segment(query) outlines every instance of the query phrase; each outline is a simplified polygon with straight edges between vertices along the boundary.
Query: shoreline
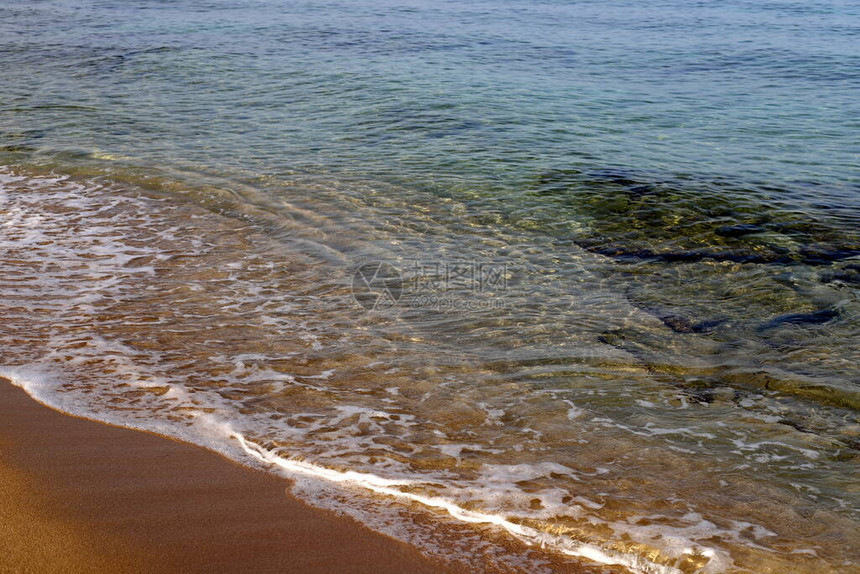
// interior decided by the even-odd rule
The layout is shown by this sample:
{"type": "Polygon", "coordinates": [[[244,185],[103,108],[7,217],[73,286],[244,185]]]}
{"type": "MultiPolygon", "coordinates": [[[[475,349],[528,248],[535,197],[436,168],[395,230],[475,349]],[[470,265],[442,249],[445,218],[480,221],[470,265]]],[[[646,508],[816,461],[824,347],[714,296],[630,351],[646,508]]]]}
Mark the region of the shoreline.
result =
{"type": "Polygon", "coordinates": [[[448,567],[434,562],[412,547],[371,530],[350,518],[308,505],[288,493],[288,480],[243,466],[205,449],[156,435],[70,416],[38,403],[7,380],[0,378],[0,534],[4,548],[0,555],[0,571],[80,572],[87,571],[137,572],[194,571],[408,572],[413,573],[449,571],[448,567]]]}

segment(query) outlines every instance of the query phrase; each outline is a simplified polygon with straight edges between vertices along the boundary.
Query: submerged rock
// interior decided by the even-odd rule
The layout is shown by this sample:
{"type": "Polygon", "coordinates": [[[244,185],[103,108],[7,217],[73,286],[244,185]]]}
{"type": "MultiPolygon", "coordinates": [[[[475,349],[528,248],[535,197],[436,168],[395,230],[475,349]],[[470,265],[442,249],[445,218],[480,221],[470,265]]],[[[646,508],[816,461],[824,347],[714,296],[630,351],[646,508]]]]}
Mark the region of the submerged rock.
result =
{"type": "Polygon", "coordinates": [[[860,264],[851,264],[844,267],[825,271],[820,274],[820,279],[822,283],[836,283],[836,282],[848,285],[860,285],[860,264]]]}
{"type": "Polygon", "coordinates": [[[748,263],[766,263],[823,265],[860,255],[860,212],[845,208],[831,209],[825,204],[810,205],[794,199],[804,195],[787,190],[733,184],[727,181],[696,179],[688,177],[665,178],[624,171],[600,170],[585,172],[574,170],[555,170],[539,175],[528,193],[555,206],[554,214],[560,220],[549,224],[557,232],[569,232],[573,241],[588,250],[619,259],[685,262],[708,260],[748,263]]]}
{"type": "Polygon", "coordinates": [[[712,331],[727,322],[728,320],[723,318],[719,318],[696,321],[687,316],[675,313],[658,310],[643,308],[643,310],[648,312],[660,319],[662,323],[677,333],[687,334],[690,333],[707,333],[712,331]]]}
{"type": "Polygon", "coordinates": [[[715,234],[725,237],[739,237],[755,233],[761,233],[766,231],[765,227],[759,225],[749,224],[741,224],[739,225],[732,225],[719,227],[715,229],[715,234]]]}
{"type": "Polygon", "coordinates": [[[840,315],[839,310],[835,308],[826,308],[814,312],[804,313],[793,313],[780,316],[772,319],[759,326],[757,330],[760,332],[786,325],[816,325],[826,323],[836,318],[840,315]]]}

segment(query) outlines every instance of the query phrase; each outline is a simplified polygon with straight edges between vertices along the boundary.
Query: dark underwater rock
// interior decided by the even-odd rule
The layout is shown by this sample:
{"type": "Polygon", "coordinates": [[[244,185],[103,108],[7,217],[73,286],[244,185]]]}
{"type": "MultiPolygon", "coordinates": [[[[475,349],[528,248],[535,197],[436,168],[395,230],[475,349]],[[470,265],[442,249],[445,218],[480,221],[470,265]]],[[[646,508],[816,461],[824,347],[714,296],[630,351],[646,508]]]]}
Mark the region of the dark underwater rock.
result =
{"type": "Polygon", "coordinates": [[[814,205],[791,199],[805,194],[763,186],[746,186],[722,180],[708,180],[689,177],[663,177],[657,174],[605,169],[592,171],[556,170],[541,174],[527,193],[539,198],[544,211],[560,220],[546,225],[557,233],[569,233],[568,239],[590,251],[621,260],[648,260],[676,263],[710,260],[742,263],[827,265],[860,255],[860,212],[845,208],[826,210],[827,204],[814,205]]]}
{"type": "Polygon", "coordinates": [[[668,327],[677,333],[707,333],[712,331],[728,321],[725,319],[714,319],[695,322],[688,317],[678,314],[657,314],[658,318],[668,327]]]}
{"type": "Polygon", "coordinates": [[[0,152],[17,152],[32,153],[38,150],[35,146],[24,144],[11,144],[9,145],[0,145],[0,152]]]}
{"type": "Polygon", "coordinates": [[[692,321],[688,318],[681,315],[671,314],[660,317],[662,322],[676,332],[681,333],[690,333],[694,332],[694,326],[692,321]]]}
{"type": "Polygon", "coordinates": [[[822,283],[828,283],[839,282],[850,285],[860,285],[860,264],[851,264],[842,268],[825,271],[820,274],[820,279],[822,283]]]}
{"type": "Polygon", "coordinates": [[[761,332],[788,324],[795,325],[816,325],[826,323],[838,317],[840,314],[838,310],[834,308],[826,308],[814,312],[806,313],[793,313],[780,316],[770,320],[758,327],[757,331],[761,332]]]}
{"type": "Polygon", "coordinates": [[[716,234],[723,237],[739,237],[755,233],[760,233],[766,231],[766,228],[762,226],[753,224],[742,224],[738,225],[721,226],[715,229],[716,234]]]}
{"type": "Polygon", "coordinates": [[[719,381],[693,378],[688,380],[681,380],[671,381],[669,382],[688,398],[694,402],[706,405],[714,402],[720,385],[719,381]]]}
{"type": "Polygon", "coordinates": [[[782,424],[791,427],[800,432],[810,434],[819,434],[814,431],[808,428],[802,423],[798,421],[784,418],[777,421],[778,424],[782,424]]]}

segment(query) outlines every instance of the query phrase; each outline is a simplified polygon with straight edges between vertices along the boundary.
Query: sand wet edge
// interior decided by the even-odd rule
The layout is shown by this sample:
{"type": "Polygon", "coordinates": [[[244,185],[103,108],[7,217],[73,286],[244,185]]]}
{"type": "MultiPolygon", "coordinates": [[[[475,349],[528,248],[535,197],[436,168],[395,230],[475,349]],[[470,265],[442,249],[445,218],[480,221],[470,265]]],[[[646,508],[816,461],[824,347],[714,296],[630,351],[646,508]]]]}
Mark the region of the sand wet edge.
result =
{"type": "Polygon", "coordinates": [[[159,436],[68,416],[41,405],[0,377],[0,572],[200,572],[204,571],[305,572],[438,572],[446,570],[409,546],[368,529],[352,519],[309,506],[285,492],[286,480],[241,466],[207,450],[159,436]]]}

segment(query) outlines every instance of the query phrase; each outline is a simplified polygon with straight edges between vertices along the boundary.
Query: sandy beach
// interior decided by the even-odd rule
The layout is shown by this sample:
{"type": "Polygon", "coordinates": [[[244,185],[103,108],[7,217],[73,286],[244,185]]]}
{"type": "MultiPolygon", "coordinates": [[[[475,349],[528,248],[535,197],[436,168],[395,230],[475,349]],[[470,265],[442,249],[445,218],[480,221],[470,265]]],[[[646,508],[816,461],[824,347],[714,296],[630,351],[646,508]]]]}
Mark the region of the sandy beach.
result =
{"type": "Polygon", "coordinates": [[[39,404],[5,380],[0,379],[0,572],[195,572],[199,571],[294,572],[437,572],[443,570],[408,546],[373,532],[348,518],[312,508],[286,493],[287,482],[265,473],[243,467],[203,449],[153,435],[70,417],[39,404]]]}

